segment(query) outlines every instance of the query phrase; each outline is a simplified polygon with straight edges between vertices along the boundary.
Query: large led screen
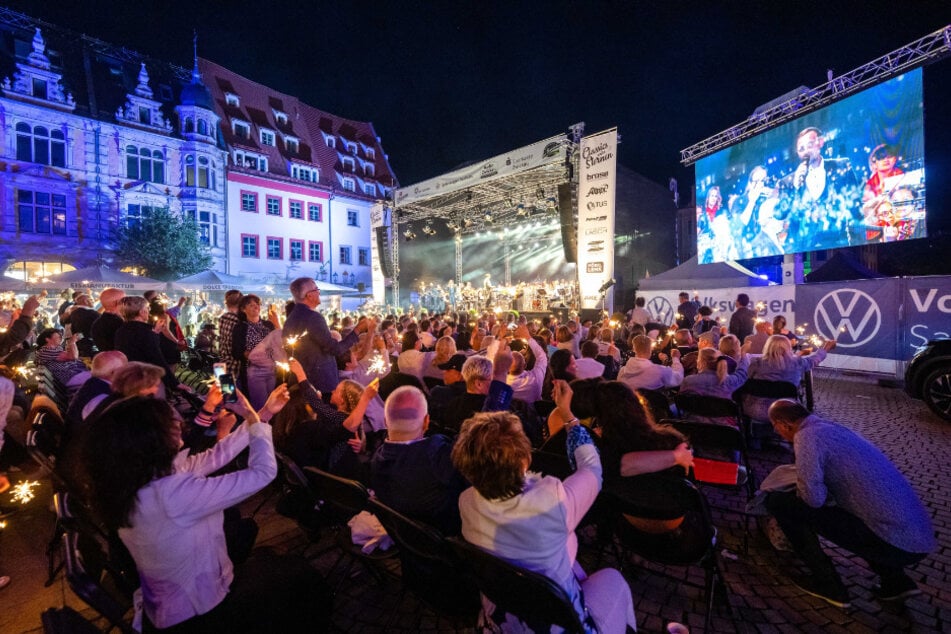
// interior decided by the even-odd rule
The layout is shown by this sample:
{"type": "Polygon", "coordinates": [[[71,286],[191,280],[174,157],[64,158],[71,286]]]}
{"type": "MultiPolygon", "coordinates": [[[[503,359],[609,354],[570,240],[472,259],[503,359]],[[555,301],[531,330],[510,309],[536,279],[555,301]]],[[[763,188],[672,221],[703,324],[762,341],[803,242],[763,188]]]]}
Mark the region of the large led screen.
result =
{"type": "Polygon", "coordinates": [[[699,160],[696,165],[698,256],[700,263],[737,260],[858,245],[922,238],[926,236],[926,220],[922,72],[919,68],[699,160]]]}

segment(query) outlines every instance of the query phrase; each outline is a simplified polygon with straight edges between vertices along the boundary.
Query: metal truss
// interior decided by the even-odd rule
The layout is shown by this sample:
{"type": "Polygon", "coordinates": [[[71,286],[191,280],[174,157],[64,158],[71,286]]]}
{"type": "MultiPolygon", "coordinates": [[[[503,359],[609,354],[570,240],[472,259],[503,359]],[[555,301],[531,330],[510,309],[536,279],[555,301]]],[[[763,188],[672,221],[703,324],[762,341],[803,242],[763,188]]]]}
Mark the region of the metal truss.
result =
{"type": "Polygon", "coordinates": [[[951,24],[845,74],[834,78],[815,88],[802,91],[794,97],[754,115],[740,123],[681,151],[681,164],[688,165],[705,156],[814,110],[916,67],[937,61],[951,54],[951,24]]]}

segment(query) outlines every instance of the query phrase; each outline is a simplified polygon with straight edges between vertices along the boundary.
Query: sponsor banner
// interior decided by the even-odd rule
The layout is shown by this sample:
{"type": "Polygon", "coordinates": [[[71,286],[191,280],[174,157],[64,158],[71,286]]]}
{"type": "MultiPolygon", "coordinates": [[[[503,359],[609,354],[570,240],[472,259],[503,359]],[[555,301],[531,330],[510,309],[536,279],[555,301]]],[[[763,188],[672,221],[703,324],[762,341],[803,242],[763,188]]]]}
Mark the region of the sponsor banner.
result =
{"type": "Polygon", "coordinates": [[[396,190],[394,199],[397,207],[406,205],[436,196],[450,193],[468,188],[472,186],[552,163],[564,162],[567,137],[563,135],[558,135],[434,178],[396,190]]]}
{"type": "Polygon", "coordinates": [[[743,287],[733,288],[694,290],[688,288],[671,290],[638,292],[638,296],[646,299],[646,308],[657,322],[670,325],[676,321],[679,302],[678,293],[682,291],[691,293],[691,299],[697,296],[699,304],[710,306],[714,311],[714,317],[724,326],[728,326],[730,317],[737,307],[735,301],[738,293],[746,293],[750,298],[759,318],[765,319],[771,322],[778,314],[785,317],[790,327],[794,326],[796,309],[795,288],[790,285],[785,286],[743,287]]]}
{"type": "Polygon", "coordinates": [[[944,339],[951,338],[951,276],[903,278],[904,286],[903,311],[905,335],[899,359],[909,360],[918,348],[931,339],[944,339]]]}
{"type": "Polygon", "coordinates": [[[380,305],[385,305],[385,280],[380,259],[387,254],[380,253],[380,247],[376,232],[377,227],[390,225],[390,211],[381,203],[375,203],[370,209],[371,228],[370,232],[371,248],[371,273],[373,300],[380,305]]]}
{"type": "MultiPolygon", "coordinates": [[[[581,308],[601,308],[600,288],[614,277],[615,184],[616,180],[617,128],[612,129],[582,138],[579,166],[578,197],[577,261],[581,300],[581,308]]],[[[606,311],[613,312],[613,287],[607,293],[604,303],[606,311]]]]}
{"type": "Polygon", "coordinates": [[[817,334],[824,338],[837,340],[836,354],[894,360],[899,358],[898,342],[900,330],[899,323],[899,279],[874,279],[818,284],[796,285],[797,325],[805,325],[807,334],[817,334]]]}

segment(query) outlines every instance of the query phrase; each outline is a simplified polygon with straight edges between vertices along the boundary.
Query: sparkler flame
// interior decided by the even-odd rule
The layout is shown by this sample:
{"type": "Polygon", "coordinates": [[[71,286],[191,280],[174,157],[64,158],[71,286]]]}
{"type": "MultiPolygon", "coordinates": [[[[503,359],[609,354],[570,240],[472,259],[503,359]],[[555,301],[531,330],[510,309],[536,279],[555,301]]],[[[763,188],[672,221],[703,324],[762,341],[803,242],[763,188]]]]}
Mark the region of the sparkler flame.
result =
{"type": "Polygon", "coordinates": [[[22,481],[12,487],[11,492],[12,501],[24,505],[33,500],[36,496],[33,490],[41,484],[36,481],[22,481]]]}
{"type": "Polygon", "coordinates": [[[372,358],[367,369],[368,372],[379,376],[385,374],[387,370],[386,362],[382,354],[376,353],[372,358]]]}

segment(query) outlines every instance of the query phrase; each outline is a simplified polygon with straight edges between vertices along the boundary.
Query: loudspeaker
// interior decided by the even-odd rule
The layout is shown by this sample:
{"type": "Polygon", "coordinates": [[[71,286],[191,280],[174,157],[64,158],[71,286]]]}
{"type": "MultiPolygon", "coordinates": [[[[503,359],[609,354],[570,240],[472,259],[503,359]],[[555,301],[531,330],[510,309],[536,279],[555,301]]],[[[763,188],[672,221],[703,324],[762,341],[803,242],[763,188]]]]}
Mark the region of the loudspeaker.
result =
{"type": "Polygon", "coordinates": [[[577,260],[577,232],[573,222],[574,210],[572,205],[571,188],[570,183],[563,183],[558,186],[559,209],[560,215],[561,231],[565,258],[568,263],[575,263],[577,260]]]}
{"type": "Polygon", "coordinates": [[[380,259],[381,269],[384,277],[392,277],[392,253],[390,248],[388,227],[384,226],[375,227],[378,251],[380,259]]]}
{"type": "Polygon", "coordinates": [[[602,312],[600,308],[584,308],[580,310],[579,316],[583,324],[585,321],[590,319],[593,323],[597,323],[601,320],[602,316],[602,312]]]}

